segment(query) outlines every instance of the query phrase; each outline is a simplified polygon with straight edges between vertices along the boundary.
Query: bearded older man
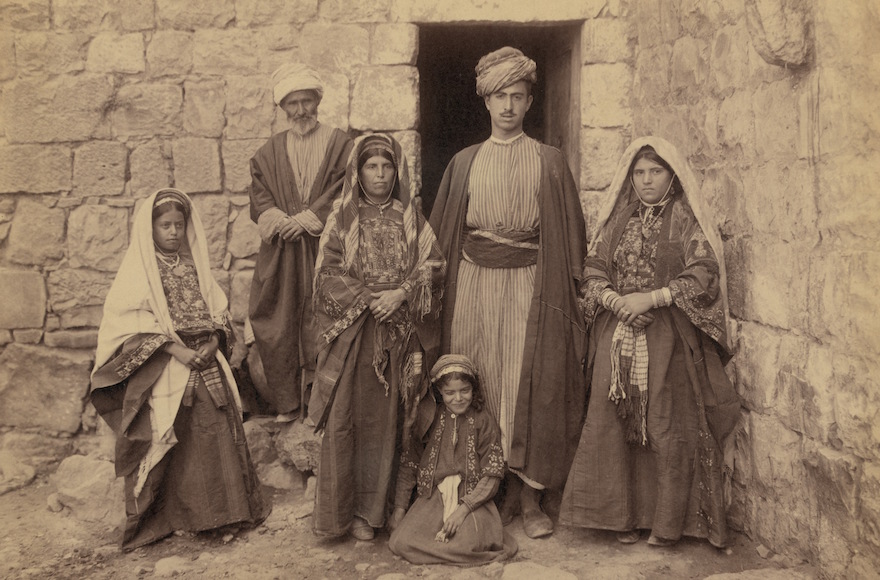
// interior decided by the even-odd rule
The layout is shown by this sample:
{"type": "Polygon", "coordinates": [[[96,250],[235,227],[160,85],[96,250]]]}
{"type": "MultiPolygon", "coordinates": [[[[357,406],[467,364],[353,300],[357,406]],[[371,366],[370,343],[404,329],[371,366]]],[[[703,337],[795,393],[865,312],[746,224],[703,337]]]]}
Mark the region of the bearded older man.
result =
{"type": "Polygon", "coordinates": [[[442,180],[430,220],[448,263],[443,309],[442,352],[465,354],[479,367],[488,410],[501,424],[503,456],[516,477],[510,477],[501,519],[511,519],[517,502],[521,504],[525,531],[531,538],[552,534],[553,522],[541,509],[542,489],[562,491],[578,440],[584,408],[585,389],[582,362],[586,346],[584,325],[577,303],[577,285],[586,248],[584,220],[575,183],[562,153],[523,134],[523,118],[533,102],[532,85],[537,82],[536,64],[517,49],[505,47],[483,57],[477,66],[477,94],[483,98],[491,120],[491,138],[460,151],[450,162],[442,180]]]}
{"type": "Polygon", "coordinates": [[[297,63],[282,66],[272,74],[274,102],[286,113],[290,128],[274,135],[251,158],[250,216],[258,226],[261,242],[250,294],[249,317],[267,382],[259,392],[273,407],[279,421],[289,421],[296,417],[302,403],[301,396],[314,371],[316,342],[312,304],[312,283],[319,239],[334,200],[341,191],[346,163],[352,144],[346,132],[318,123],[317,110],[323,96],[323,83],[315,71],[306,65],[297,63]]]}

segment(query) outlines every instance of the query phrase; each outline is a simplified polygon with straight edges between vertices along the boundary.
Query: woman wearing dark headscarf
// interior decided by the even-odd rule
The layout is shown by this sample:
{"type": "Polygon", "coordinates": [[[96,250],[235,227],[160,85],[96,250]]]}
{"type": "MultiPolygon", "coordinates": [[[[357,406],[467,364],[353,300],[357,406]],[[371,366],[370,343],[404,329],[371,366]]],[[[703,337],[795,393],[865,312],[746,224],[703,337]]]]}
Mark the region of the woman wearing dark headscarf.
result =
{"type": "Polygon", "coordinates": [[[116,434],[116,473],[125,477],[126,522],[121,546],[126,551],[157,540],[179,529],[192,532],[262,521],[270,511],[261,494],[244,436],[238,392],[226,358],[233,344],[226,297],[211,275],[204,231],[188,197],[177,189],[162,189],[145,200],[135,218],[131,242],[105,302],[91,387],[91,401],[116,434]]]}
{"type": "Polygon", "coordinates": [[[384,525],[392,477],[401,439],[399,424],[405,433],[425,434],[433,416],[433,399],[426,395],[429,383],[426,373],[438,353],[438,291],[446,268],[433,232],[427,224],[410,189],[407,165],[399,144],[389,136],[376,134],[358,138],[350,155],[341,198],[335,203],[320,242],[316,268],[314,299],[319,332],[319,355],[309,412],[323,433],[313,524],[316,535],[339,536],[349,531],[357,540],[372,540],[375,529],[384,525]]]}
{"type": "Polygon", "coordinates": [[[624,154],[600,215],[597,236],[590,245],[581,288],[582,304],[590,334],[587,364],[590,390],[587,416],[563,497],[560,521],[572,525],[616,531],[622,544],[638,542],[641,529],[651,529],[650,546],[672,546],[682,535],[705,538],[718,547],[727,543],[721,468],[721,446],[739,418],[739,400],[722,367],[730,357],[727,328],[726,278],[720,237],[705,209],[697,182],[683,158],[669,142],[655,136],[635,140],[624,154]]]}

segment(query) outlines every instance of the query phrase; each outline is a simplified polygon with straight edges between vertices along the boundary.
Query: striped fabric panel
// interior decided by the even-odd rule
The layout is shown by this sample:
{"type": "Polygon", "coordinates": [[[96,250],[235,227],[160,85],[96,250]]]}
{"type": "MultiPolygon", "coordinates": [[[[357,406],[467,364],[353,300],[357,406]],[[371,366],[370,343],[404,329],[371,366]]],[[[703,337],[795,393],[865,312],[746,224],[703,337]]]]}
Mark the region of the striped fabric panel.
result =
{"type": "Polygon", "coordinates": [[[287,134],[287,146],[288,156],[295,179],[297,189],[303,202],[307,201],[319,169],[324,159],[329,144],[333,128],[319,123],[314,131],[304,136],[300,136],[290,129],[287,134]]]}

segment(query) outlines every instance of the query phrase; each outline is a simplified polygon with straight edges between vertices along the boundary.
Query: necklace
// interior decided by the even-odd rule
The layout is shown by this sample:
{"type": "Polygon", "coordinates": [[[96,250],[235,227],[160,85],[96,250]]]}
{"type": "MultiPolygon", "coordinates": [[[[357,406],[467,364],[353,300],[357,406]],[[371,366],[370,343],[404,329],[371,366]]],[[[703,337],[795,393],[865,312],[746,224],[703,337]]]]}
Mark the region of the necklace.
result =
{"type": "Polygon", "coordinates": [[[161,251],[157,251],[156,255],[165,266],[177,277],[183,277],[186,272],[186,268],[181,262],[179,252],[175,252],[173,260],[169,260],[161,251]]]}
{"type": "Polygon", "coordinates": [[[372,201],[365,194],[362,198],[364,202],[378,210],[380,219],[384,219],[384,211],[392,205],[391,195],[390,192],[388,197],[385,201],[377,203],[372,201]]]}

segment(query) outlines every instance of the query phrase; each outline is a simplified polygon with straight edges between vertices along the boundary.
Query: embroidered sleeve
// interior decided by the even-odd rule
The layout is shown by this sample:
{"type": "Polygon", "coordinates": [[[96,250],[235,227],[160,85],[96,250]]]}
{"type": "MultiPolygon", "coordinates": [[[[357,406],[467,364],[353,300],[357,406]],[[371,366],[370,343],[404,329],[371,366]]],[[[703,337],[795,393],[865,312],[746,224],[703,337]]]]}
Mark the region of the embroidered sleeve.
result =
{"type": "Polygon", "coordinates": [[[117,374],[122,381],[127,378],[142,365],[158,350],[166,343],[171,341],[166,336],[159,334],[140,335],[140,343],[131,350],[125,351],[116,358],[115,362],[117,374]]]}
{"type": "Polygon", "coordinates": [[[474,489],[461,499],[460,502],[466,504],[471,511],[473,511],[494,497],[496,494],[500,485],[501,477],[487,476],[480,479],[474,489]]]}
{"type": "Polygon", "coordinates": [[[601,293],[607,288],[614,288],[609,276],[608,268],[610,253],[609,241],[610,227],[606,226],[593,247],[585,258],[582,279],[579,290],[579,303],[587,328],[591,327],[601,306],[600,299],[601,293]]]}
{"type": "Polygon", "coordinates": [[[685,268],[677,277],[670,281],[669,286],[675,305],[679,307],[695,325],[717,341],[724,342],[724,316],[720,296],[719,267],[713,250],[695,218],[689,213],[676,216],[677,226],[680,230],[685,260],[685,268]]]}

